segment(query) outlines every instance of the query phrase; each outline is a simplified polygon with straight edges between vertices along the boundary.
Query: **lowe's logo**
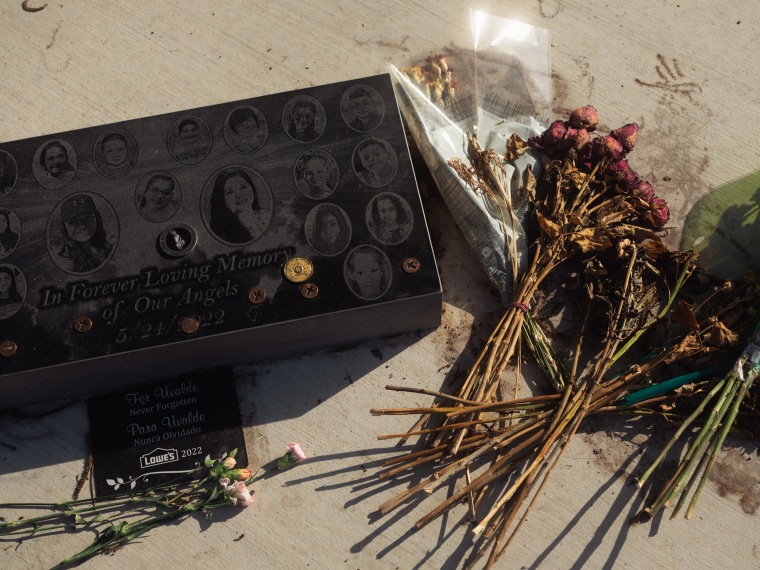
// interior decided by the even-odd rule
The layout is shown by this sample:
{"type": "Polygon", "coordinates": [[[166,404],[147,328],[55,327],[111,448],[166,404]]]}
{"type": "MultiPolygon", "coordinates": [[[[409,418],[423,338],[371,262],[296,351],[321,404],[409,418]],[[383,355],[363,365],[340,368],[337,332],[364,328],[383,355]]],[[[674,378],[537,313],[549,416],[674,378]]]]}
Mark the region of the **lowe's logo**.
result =
{"type": "Polygon", "coordinates": [[[176,449],[168,449],[158,448],[140,457],[140,465],[143,469],[166,463],[173,462],[178,460],[178,453],[176,449]]]}

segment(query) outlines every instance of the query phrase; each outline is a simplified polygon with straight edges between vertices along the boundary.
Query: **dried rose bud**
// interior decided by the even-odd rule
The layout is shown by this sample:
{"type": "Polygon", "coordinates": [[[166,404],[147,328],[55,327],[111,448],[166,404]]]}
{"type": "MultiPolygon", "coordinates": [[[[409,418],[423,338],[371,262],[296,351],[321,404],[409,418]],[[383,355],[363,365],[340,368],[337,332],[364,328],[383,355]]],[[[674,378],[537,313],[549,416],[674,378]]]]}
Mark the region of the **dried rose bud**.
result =
{"type": "Polygon", "coordinates": [[[600,143],[599,142],[599,138],[595,138],[589,143],[580,148],[577,155],[576,166],[583,171],[588,173],[592,170],[598,159],[600,143]]]}
{"type": "Polygon", "coordinates": [[[669,209],[665,200],[655,196],[650,203],[650,209],[647,216],[649,220],[656,228],[663,228],[669,219],[669,209]]]}
{"type": "Polygon", "coordinates": [[[590,136],[588,132],[585,128],[576,129],[576,128],[569,127],[566,131],[565,136],[560,146],[564,149],[568,149],[572,148],[579,149],[585,145],[590,140],[590,136]]]}
{"type": "Polygon", "coordinates": [[[646,181],[642,180],[638,180],[635,184],[631,189],[631,194],[638,197],[644,201],[651,204],[654,199],[656,199],[654,189],[651,184],[646,181]]]}
{"type": "Polygon", "coordinates": [[[631,151],[635,145],[637,138],[639,127],[636,123],[630,123],[618,129],[616,129],[610,132],[610,136],[611,136],[620,142],[623,148],[626,153],[631,151]]]}
{"type": "Polygon", "coordinates": [[[542,135],[542,142],[547,146],[553,146],[559,143],[565,136],[567,132],[567,128],[564,122],[558,120],[553,122],[550,126],[542,135]]]}
{"type": "Polygon", "coordinates": [[[528,143],[530,147],[539,152],[543,152],[550,155],[554,154],[557,149],[558,145],[565,137],[567,130],[566,126],[563,121],[556,120],[552,123],[542,134],[528,139],[528,143]]]}
{"type": "Polygon", "coordinates": [[[599,138],[600,144],[599,152],[603,155],[613,160],[619,159],[623,153],[623,148],[620,142],[612,136],[607,135],[599,138]]]}
{"type": "Polygon", "coordinates": [[[627,160],[621,159],[610,164],[606,169],[604,173],[605,180],[608,184],[616,186],[619,191],[626,192],[630,190],[636,183],[638,179],[637,175],[631,168],[627,160]]]}
{"type": "Polygon", "coordinates": [[[599,123],[598,116],[596,109],[592,105],[587,105],[572,112],[569,117],[569,123],[574,128],[584,128],[589,131],[593,131],[599,123]]]}

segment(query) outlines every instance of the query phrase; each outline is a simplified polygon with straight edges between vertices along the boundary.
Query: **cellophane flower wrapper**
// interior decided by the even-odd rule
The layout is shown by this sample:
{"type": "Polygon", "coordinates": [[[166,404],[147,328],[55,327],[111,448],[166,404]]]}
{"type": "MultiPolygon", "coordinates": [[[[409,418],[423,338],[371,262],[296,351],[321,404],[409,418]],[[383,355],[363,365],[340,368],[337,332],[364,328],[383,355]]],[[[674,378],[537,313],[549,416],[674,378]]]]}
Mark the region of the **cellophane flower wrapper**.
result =
{"type": "Polygon", "coordinates": [[[482,149],[491,148],[504,155],[508,138],[514,133],[526,140],[541,133],[549,123],[551,112],[551,79],[550,40],[548,30],[471,10],[472,48],[467,50],[448,48],[428,59],[437,75],[441,74],[438,63],[443,56],[443,83],[427,81],[407,67],[392,67],[395,88],[404,119],[455,221],[505,304],[511,303],[513,282],[511,252],[516,249],[518,271],[525,271],[528,259],[528,245],[522,223],[526,218],[528,204],[518,192],[525,168],[540,168],[540,159],[531,150],[512,164],[505,164],[510,178],[511,205],[516,213],[514,220],[504,219],[499,207],[487,196],[470,191],[446,161],[457,157],[467,162],[468,134],[475,135],[482,149]]]}

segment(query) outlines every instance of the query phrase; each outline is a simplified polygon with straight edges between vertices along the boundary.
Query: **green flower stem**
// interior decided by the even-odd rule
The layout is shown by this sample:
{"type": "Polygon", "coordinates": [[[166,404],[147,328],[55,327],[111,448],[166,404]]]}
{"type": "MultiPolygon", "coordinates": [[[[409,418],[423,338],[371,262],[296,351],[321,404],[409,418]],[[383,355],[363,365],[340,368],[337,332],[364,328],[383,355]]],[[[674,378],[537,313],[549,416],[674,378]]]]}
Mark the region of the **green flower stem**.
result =
{"type": "Polygon", "coordinates": [[[724,378],[717,383],[716,385],[705,397],[694,412],[683,422],[677,431],[664,448],[652,464],[638,481],[639,488],[643,487],[647,480],[664,459],[671,448],[691,424],[697,419],[704,409],[709,401],[719,392],[727,380],[724,378]]]}
{"type": "MultiPolygon", "coordinates": [[[[10,521],[0,522],[0,531],[7,529],[20,530],[26,527],[33,526],[36,531],[40,529],[39,523],[47,521],[51,521],[66,517],[87,516],[102,513],[128,505],[137,505],[141,504],[150,505],[157,505],[163,508],[170,508],[170,504],[161,499],[148,497],[138,497],[130,499],[122,500],[116,503],[101,504],[92,507],[66,510],[36,517],[10,521]]],[[[48,507],[57,508],[57,505],[47,505],[48,507]]],[[[47,525],[43,525],[42,529],[47,530],[47,525]]]]}
{"type": "Polygon", "coordinates": [[[690,502],[685,518],[690,519],[703,488],[708,478],[718,454],[722,447],[726,437],[734,422],[738,413],[741,404],[757,376],[758,371],[754,368],[747,379],[742,385],[739,395],[736,397],[728,419],[724,422],[721,430],[710,453],[709,462],[706,467],[701,481],[690,502]]]}
{"type": "Polygon", "coordinates": [[[738,387],[735,378],[735,374],[731,373],[732,378],[726,386],[721,395],[715,407],[711,412],[708,420],[689,449],[681,464],[683,468],[680,475],[675,481],[670,492],[664,502],[664,506],[669,506],[684,486],[686,473],[691,472],[696,462],[701,456],[724,416],[738,387]]]}
{"type": "MultiPolygon", "coordinates": [[[[701,456],[698,464],[692,473],[688,482],[681,493],[677,503],[671,514],[670,519],[672,520],[676,518],[685,501],[685,500],[694,484],[707,463],[708,459],[708,454],[705,453],[701,456]]],[[[684,479],[686,475],[684,472],[684,479]]]]}

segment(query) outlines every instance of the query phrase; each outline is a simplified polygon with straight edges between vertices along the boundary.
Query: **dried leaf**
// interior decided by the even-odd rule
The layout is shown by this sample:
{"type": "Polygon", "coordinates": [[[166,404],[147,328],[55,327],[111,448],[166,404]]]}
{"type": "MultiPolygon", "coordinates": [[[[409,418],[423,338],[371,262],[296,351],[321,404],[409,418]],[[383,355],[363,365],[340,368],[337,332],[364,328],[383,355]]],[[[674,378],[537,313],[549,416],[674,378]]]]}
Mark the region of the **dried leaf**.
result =
{"type": "Polygon", "coordinates": [[[537,181],[530,166],[523,171],[523,182],[525,195],[533,202],[536,196],[536,189],[537,181]]]}
{"type": "Polygon", "coordinates": [[[516,134],[512,134],[507,142],[505,158],[507,162],[512,162],[524,154],[529,149],[527,142],[522,139],[516,134]]]}
{"type": "Polygon", "coordinates": [[[660,241],[644,241],[639,247],[645,255],[651,259],[656,261],[662,258],[663,256],[671,254],[671,250],[660,241]]]}
{"type": "Polygon", "coordinates": [[[650,240],[661,242],[661,237],[653,230],[629,224],[622,224],[608,229],[617,237],[632,237],[637,243],[641,243],[650,240]]]}
{"type": "Polygon", "coordinates": [[[598,218],[599,225],[604,226],[608,226],[612,225],[628,216],[630,212],[626,209],[611,212],[598,218]]]}
{"type": "Polygon", "coordinates": [[[575,187],[576,190],[582,188],[588,178],[588,174],[577,170],[567,173],[568,178],[572,183],[575,187]]]}
{"type": "Polygon", "coordinates": [[[712,326],[708,332],[703,337],[706,343],[712,346],[719,347],[727,346],[735,344],[739,341],[739,335],[732,331],[715,317],[710,317],[708,320],[712,326]]]}
{"type": "Polygon", "coordinates": [[[537,212],[536,215],[538,219],[539,224],[541,231],[551,238],[557,238],[560,234],[560,229],[558,225],[547,218],[546,218],[537,212]]]}
{"type": "Polygon", "coordinates": [[[695,333],[690,333],[683,338],[674,348],[671,354],[666,357],[662,362],[666,365],[682,358],[691,356],[704,350],[704,347],[695,333]]]}
{"type": "Polygon", "coordinates": [[[569,237],[570,241],[578,245],[582,252],[587,253],[591,251],[600,251],[611,247],[612,243],[607,233],[601,228],[588,228],[572,233],[569,237]]]}
{"type": "Polygon", "coordinates": [[[585,264],[584,271],[584,275],[588,277],[597,278],[608,274],[606,269],[598,259],[595,258],[590,260],[585,264]]]}
{"type": "Polygon", "coordinates": [[[696,331],[700,331],[700,326],[698,321],[689,304],[682,300],[681,299],[671,313],[671,320],[674,322],[683,324],[696,331]]]}

